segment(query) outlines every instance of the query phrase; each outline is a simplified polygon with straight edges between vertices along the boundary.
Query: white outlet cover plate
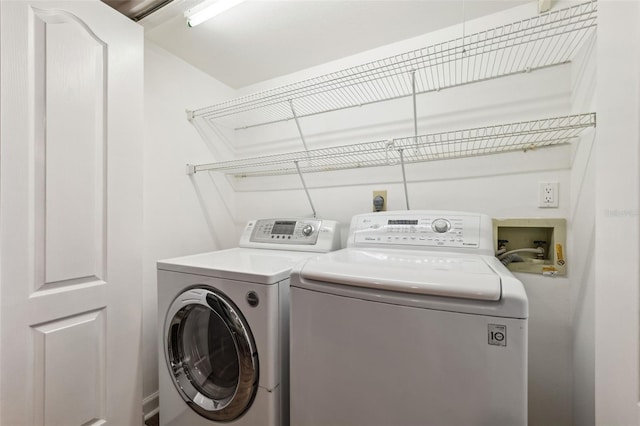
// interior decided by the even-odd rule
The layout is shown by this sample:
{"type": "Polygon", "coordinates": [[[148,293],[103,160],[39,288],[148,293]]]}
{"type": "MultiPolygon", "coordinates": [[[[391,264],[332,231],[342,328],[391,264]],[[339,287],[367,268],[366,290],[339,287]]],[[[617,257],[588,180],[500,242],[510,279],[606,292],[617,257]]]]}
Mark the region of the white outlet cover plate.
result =
{"type": "Polygon", "coordinates": [[[559,205],[559,182],[539,182],[538,206],[541,208],[557,208],[559,205]]]}

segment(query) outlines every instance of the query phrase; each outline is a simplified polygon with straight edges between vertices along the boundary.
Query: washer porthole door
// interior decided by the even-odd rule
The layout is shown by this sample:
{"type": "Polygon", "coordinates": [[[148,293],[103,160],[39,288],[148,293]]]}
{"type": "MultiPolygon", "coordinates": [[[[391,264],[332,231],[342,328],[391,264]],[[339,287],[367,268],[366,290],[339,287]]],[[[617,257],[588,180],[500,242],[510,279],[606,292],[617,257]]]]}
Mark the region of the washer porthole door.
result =
{"type": "Polygon", "coordinates": [[[223,422],[231,421],[242,415],[251,405],[257,392],[259,372],[258,356],[254,340],[247,322],[238,308],[229,298],[220,292],[209,287],[198,287],[189,289],[182,293],[174,300],[167,313],[165,324],[165,356],[170,375],[178,391],[189,406],[199,414],[208,419],[223,422]]]}

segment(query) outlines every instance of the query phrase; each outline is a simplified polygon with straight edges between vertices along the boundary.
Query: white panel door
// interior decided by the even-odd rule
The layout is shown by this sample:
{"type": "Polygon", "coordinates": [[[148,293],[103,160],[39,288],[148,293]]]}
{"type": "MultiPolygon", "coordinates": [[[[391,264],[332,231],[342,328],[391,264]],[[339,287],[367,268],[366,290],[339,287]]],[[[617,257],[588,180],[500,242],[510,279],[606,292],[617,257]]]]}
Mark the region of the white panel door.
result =
{"type": "Polygon", "coordinates": [[[142,290],[141,238],[142,226],[142,159],[143,33],[140,27],[97,0],[75,1],[0,1],[1,28],[0,207],[0,425],[79,425],[108,424],[122,426],[142,423],[142,399],[140,358],[142,290]]]}

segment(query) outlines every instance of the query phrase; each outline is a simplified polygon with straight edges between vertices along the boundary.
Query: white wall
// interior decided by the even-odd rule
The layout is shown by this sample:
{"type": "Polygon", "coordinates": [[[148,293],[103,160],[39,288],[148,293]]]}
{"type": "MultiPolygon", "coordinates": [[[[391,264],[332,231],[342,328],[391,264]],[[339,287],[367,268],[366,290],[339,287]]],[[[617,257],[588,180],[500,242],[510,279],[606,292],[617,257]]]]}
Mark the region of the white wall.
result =
{"type": "Polygon", "coordinates": [[[597,64],[597,78],[598,126],[595,153],[596,167],[595,291],[595,337],[596,425],[635,425],[639,424],[639,322],[639,226],[640,207],[639,203],[640,181],[639,171],[640,85],[640,1],[599,1],[597,64]]]}
{"type": "MultiPolygon", "coordinates": [[[[595,302],[594,297],[595,275],[594,271],[595,241],[595,165],[596,161],[594,153],[596,130],[586,133],[574,151],[571,173],[571,211],[568,219],[569,233],[568,250],[572,253],[570,273],[571,279],[571,323],[573,331],[573,355],[572,360],[573,382],[573,424],[583,426],[595,425],[595,302]]],[[[595,111],[596,62],[596,38],[594,37],[577,57],[572,66],[572,77],[573,91],[572,106],[574,113],[586,110],[595,111]]]]}
{"type": "Polygon", "coordinates": [[[185,108],[191,108],[226,99],[235,96],[232,90],[150,42],[145,40],[145,102],[144,227],[145,236],[144,249],[143,363],[143,393],[145,400],[145,414],[150,414],[157,406],[158,372],[156,265],[156,260],[230,247],[237,241],[233,223],[234,194],[224,180],[217,182],[216,177],[207,174],[185,175],[185,164],[218,160],[218,151],[226,145],[221,141],[215,141],[216,149],[206,144],[187,120],[185,108]]]}
{"type": "MultiPolygon", "coordinates": [[[[576,198],[574,192],[581,184],[592,185],[584,165],[577,174],[572,171],[572,164],[585,162],[582,148],[558,147],[542,150],[409,165],[407,171],[411,209],[446,209],[483,212],[495,217],[562,217],[568,220],[571,239],[571,222],[577,209],[589,200],[576,198]],[[539,209],[536,204],[539,181],[557,181],[560,185],[560,207],[556,209],[539,209]]],[[[569,277],[556,279],[528,274],[518,274],[525,286],[530,302],[529,404],[531,425],[569,425],[573,423],[573,319],[572,304],[574,279],[582,279],[586,261],[582,255],[582,264],[571,265],[569,277]]],[[[419,97],[419,132],[427,133],[556,116],[591,110],[574,111],[572,107],[574,79],[571,66],[562,66],[426,95],[419,97]]],[[[372,190],[387,189],[389,209],[405,209],[400,170],[398,166],[309,174],[305,178],[320,216],[340,220],[346,225],[354,214],[371,211],[372,190]]],[[[309,148],[384,139],[412,134],[411,99],[394,101],[300,120],[309,148]]],[[[232,179],[237,193],[237,224],[255,216],[256,210],[265,216],[291,215],[308,217],[311,212],[297,176],[232,179]]],[[[257,130],[237,131],[237,151],[243,155],[262,155],[289,150],[302,150],[294,122],[286,122],[257,130]]],[[[246,91],[253,92],[339,69],[368,60],[403,52],[425,43],[430,44],[451,35],[451,29],[361,54],[252,87],[246,91]]],[[[531,16],[528,6],[496,19],[501,23],[510,22],[520,13],[531,16]]],[[[481,28],[496,25],[490,18],[487,23],[471,23],[481,28]]],[[[579,221],[580,233],[585,225],[579,221]]],[[[573,244],[583,244],[578,238],[573,244]]]]}

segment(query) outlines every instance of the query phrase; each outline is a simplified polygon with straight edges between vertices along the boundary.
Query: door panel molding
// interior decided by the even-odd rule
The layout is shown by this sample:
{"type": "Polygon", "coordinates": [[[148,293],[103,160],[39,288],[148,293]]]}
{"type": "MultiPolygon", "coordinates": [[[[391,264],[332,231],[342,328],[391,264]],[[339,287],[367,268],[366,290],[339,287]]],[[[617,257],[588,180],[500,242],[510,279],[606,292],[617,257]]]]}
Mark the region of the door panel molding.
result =
{"type": "Polygon", "coordinates": [[[89,424],[106,418],[106,308],[32,326],[34,370],[34,405],[43,409],[33,411],[35,425],[56,424],[89,424]],[[71,405],[67,404],[68,399],[73,399],[75,403],[71,405]]]}
{"type": "Polygon", "coordinates": [[[32,292],[92,281],[106,281],[106,195],[107,109],[106,100],[108,59],[106,43],[95,34],[83,20],[71,13],[58,9],[48,10],[31,7],[31,34],[33,105],[31,122],[34,126],[33,137],[34,221],[35,273],[32,292]]]}

